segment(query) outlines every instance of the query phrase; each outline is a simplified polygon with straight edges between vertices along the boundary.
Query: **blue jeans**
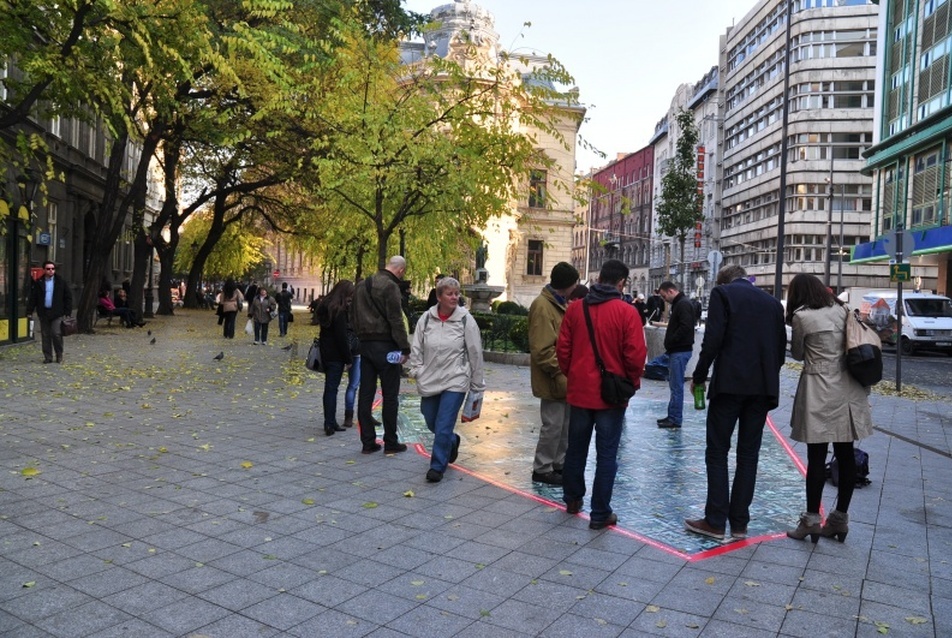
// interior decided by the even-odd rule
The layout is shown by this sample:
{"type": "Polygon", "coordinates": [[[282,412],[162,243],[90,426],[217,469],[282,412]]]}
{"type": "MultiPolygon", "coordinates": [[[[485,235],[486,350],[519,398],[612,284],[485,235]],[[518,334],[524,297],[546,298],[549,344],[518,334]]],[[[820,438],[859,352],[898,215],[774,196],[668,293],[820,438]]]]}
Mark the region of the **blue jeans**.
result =
{"type": "Polygon", "coordinates": [[[450,454],[455,441],[454,428],[466,394],[461,392],[445,391],[439,394],[427,397],[421,397],[420,409],[429,430],[434,433],[434,440],[432,448],[430,468],[441,473],[445,472],[450,454]]]}
{"type": "Polygon", "coordinates": [[[705,516],[707,523],[718,529],[724,529],[728,521],[732,529],[746,529],[750,519],[749,510],[755,489],[757,470],[764,426],[770,407],[770,399],[764,396],[725,394],[719,393],[712,396],[708,404],[707,423],[706,463],[708,488],[705,516]],[[736,466],[733,484],[729,489],[728,455],[735,425],[739,425],[736,453],[736,466]]]}
{"type": "Polygon", "coordinates": [[[667,416],[674,424],[681,425],[683,421],[684,390],[686,369],[692,355],[692,351],[669,354],[668,369],[668,379],[670,394],[667,412],[667,416]]]}
{"type": "Polygon", "coordinates": [[[361,360],[359,355],[353,355],[353,359],[351,367],[348,373],[348,385],[345,392],[345,410],[351,412],[355,410],[356,396],[360,382],[361,360]]]}
{"type": "Polygon", "coordinates": [[[279,311],[278,316],[279,336],[283,337],[287,335],[288,327],[288,317],[290,313],[283,311],[279,311]]]}
{"type": "Polygon", "coordinates": [[[626,408],[621,407],[598,410],[587,409],[570,406],[568,445],[563,468],[563,499],[566,503],[581,499],[586,493],[584,476],[589,447],[594,429],[596,452],[596,466],[591,499],[591,521],[603,522],[613,513],[610,505],[617,468],[617,454],[626,408]]]}

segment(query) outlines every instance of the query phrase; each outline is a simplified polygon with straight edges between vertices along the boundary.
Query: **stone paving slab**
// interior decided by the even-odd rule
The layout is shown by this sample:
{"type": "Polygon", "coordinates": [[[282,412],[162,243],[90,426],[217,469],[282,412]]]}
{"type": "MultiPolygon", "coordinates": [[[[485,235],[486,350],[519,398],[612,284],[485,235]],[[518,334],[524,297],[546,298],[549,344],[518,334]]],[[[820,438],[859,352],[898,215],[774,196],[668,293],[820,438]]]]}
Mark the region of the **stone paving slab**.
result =
{"type": "MultiPolygon", "coordinates": [[[[66,339],[66,364],[42,365],[38,344],[0,349],[0,634],[7,636],[705,636],[952,636],[952,531],[949,403],[939,398],[922,401],[872,394],[877,433],[862,445],[870,453],[873,484],[855,494],[847,543],[823,540],[815,546],[783,538],[751,543],[701,560],[674,554],[622,530],[589,531],[586,520],[475,472],[451,469],[439,485],[425,483],[426,458],[417,453],[362,455],[353,430],[325,438],[320,427],[321,378],[302,369],[301,360],[315,329],[302,323],[292,326],[290,339],[257,348],[243,339],[224,341],[211,313],[180,311],[175,317],[157,318],[144,329],[111,328],[66,339]]],[[[536,414],[525,368],[495,364],[488,367],[489,390],[512,395],[509,420],[531,423],[536,414]]],[[[772,417],[784,437],[797,371],[783,371],[784,398],[772,417]]],[[[667,384],[646,381],[634,403],[665,401],[667,384]]],[[[461,452],[460,466],[477,463],[486,448],[469,444],[461,452]]],[[[522,456],[521,481],[530,470],[531,457],[522,456]]]]}

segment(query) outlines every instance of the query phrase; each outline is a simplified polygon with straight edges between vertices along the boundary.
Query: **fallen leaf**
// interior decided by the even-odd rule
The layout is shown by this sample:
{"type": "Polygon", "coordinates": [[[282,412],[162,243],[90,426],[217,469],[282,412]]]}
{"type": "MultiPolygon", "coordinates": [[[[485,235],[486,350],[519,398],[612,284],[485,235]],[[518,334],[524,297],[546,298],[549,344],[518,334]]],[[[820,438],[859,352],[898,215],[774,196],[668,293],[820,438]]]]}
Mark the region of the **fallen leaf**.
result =
{"type": "Polygon", "coordinates": [[[415,496],[415,494],[412,490],[408,490],[403,493],[403,497],[411,498],[415,496]]]}
{"type": "Polygon", "coordinates": [[[302,500],[302,503],[309,506],[315,504],[315,503],[314,499],[310,498],[306,498],[302,500]]]}
{"type": "Polygon", "coordinates": [[[21,470],[21,475],[27,477],[32,477],[38,475],[41,471],[34,467],[26,467],[21,470]]]}
{"type": "Polygon", "coordinates": [[[650,605],[646,606],[645,611],[649,613],[656,613],[660,611],[660,607],[655,605],[650,605]]]}
{"type": "Polygon", "coordinates": [[[425,584],[425,581],[421,580],[413,580],[415,581],[411,581],[411,585],[416,586],[421,586],[425,584]]]}
{"type": "Polygon", "coordinates": [[[749,587],[757,587],[761,586],[761,584],[757,582],[748,580],[744,584],[749,587]]]}
{"type": "Polygon", "coordinates": [[[253,463],[249,461],[245,461],[241,462],[240,466],[245,469],[249,469],[253,467],[253,463]]]}
{"type": "Polygon", "coordinates": [[[705,579],[705,583],[709,585],[713,585],[715,582],[715,577],[713,576],[709,576],[709,577],[705,579]]]}
{"type": "Polygon", "coordinates": [[[667,621],[662,619],[657,622],[656,625],[659,628],[665,628],[667,625],[667,621]]]}
{"type": "Polygon", "coordinates": [[[367,509],[371,509],[379,507],[377,506],[379,505],[375,502],[367,502],[363,504],[363,508],[367,509]]]}
{"type": "Polygon", "coordinates": [[[911,624],[916,625],[925,624],[929,620],[923,617],[913,616],[909,616],[904,619],[911,624]]]}
{"type": "Polygon", "coordinates": [[[563,576],[569,576],[573,575],[573,572],[569,570],[564,570],[564,569],[559,571],[559,574],[563,576]]]}
{"type": "Polygon", "coordinates": [[[23,589],[24,588],[31,588],[35,586],[36,582],[37,581],[29,581],[22,584],[23,589]]]}

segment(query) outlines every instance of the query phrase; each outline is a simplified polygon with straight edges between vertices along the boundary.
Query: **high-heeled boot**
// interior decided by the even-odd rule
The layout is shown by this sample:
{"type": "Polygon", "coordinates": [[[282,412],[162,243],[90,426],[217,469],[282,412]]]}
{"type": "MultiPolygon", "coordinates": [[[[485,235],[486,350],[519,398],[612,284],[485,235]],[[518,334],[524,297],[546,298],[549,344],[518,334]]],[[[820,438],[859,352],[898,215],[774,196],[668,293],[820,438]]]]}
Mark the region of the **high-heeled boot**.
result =
{"type": "Polygon", "coordinates": [[[848,514],[834,509],[828,516],[826,521],[823,525],[820,532],[823,537],[833,537],[840,542],[844,542],[848,532],[848,525],[849,519],[848,514]]]}
{"type": "Polygon", "coordinates": [[[808,534],[811,538],[812,543],[817,543],[821,534],[821,519],[819,513],[802,512],[796,529],[787,531],[787,536],[797,540],[804,540],[808,534]]]}
{"type": "Polygon", "coordinates": [[[352,427],[353,423],[354,411],[345,409],[343,427],[348,428],[352,427]]]}

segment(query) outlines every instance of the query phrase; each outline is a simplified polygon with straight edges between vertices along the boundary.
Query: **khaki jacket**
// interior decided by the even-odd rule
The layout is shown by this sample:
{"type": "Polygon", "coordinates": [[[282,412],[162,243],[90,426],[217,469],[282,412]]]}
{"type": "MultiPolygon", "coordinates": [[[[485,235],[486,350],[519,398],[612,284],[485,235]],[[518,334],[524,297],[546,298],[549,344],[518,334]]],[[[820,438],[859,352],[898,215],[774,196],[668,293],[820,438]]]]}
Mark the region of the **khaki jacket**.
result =
{"type": "Polygon", "coordinates": [[[548,400],[566,400],[567,379],[560,369],[556,353],[556,344],[566,308],[565,304],[559,302],[549,286],[546,286],[530,306],[528,318],[528,336],[530,352],[530,368],[532,393],[535,397],[548,400]]]}
{"type": "Polygon", "coordinates": [[[836,305],[820,309],[801,308],[794,313],[792,325],[791,353],[794,359],[804,362],[791,414],[791,439],[805,443],[848,442],[868,437],[872,432],[872,421],[868,396],[869,390],[861,385],[845,369],[845,324],[847,308],[836,305]]]}

